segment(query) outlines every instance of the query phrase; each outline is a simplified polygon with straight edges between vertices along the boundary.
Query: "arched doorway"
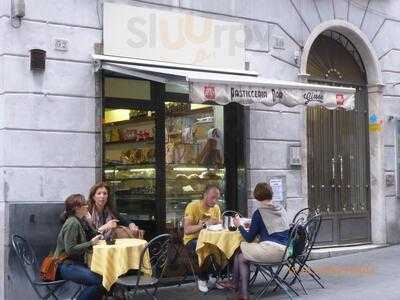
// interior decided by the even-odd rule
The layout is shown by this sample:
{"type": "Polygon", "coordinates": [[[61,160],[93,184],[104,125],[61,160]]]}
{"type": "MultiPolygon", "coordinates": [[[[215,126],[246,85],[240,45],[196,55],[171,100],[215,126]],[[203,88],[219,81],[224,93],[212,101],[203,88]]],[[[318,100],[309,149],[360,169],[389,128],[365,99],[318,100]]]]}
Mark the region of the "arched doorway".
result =
{"type": "Polygon", "coordinates": [[[368,133],[368,106],[367,75],[360,55],[350,40],[343,35],[335,31],[327,30],[317,37],[313,43],[308,55],[307,66],[308,81],[317,83],[352,87],[356,88],[356,105],[354,111],[330,110],[319,107],[307,108],[307,151],[308,201],[311,208],[319,211],[324,216],[318,242],[320,244],[347,244],[371,241],[369,148],[368,133]]]}

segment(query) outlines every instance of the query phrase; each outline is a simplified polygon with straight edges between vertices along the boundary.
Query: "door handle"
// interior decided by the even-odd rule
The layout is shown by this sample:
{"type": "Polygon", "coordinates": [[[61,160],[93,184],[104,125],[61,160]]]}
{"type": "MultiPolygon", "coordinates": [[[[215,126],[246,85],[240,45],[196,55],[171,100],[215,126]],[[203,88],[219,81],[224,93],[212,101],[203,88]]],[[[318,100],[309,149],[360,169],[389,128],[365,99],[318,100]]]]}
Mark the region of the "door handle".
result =
{"type": "Polygon", "coordinates": [[[340,174],[341,184],[343,181],[343,176],[344,178],[343,173],[343,159],[342,155],[338,156],[340,157],[340,174]]]}
{"type": "Polygon", "coordinates": [[[334,184],[335,181],[336,173],[336,169],[335,165],[336,161],[334,157],[332,157],[331,162],[332,176],[332,180],[334,184]]]}

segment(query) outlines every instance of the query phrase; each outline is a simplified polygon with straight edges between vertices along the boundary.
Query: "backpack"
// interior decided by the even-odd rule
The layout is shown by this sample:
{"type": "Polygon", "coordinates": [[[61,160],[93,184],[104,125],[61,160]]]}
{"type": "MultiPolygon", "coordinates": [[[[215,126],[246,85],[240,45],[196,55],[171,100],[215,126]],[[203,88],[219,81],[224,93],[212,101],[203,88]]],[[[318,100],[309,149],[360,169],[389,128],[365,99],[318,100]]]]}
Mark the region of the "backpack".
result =
{"type": "MultiPolygon", "coordinates": [[[[307,243],[307,233],[304,225],[298,225],[296,230],[297,230],[296,234],[294,234],[294,238],[291,242],[290,249],[291,247],[290,256],[297,256],[302,255],[304,251],[307,243]]],[[[294,226],[291,226],[289,230],[289,237],[290,235],[291,237],[294,226]]]]}

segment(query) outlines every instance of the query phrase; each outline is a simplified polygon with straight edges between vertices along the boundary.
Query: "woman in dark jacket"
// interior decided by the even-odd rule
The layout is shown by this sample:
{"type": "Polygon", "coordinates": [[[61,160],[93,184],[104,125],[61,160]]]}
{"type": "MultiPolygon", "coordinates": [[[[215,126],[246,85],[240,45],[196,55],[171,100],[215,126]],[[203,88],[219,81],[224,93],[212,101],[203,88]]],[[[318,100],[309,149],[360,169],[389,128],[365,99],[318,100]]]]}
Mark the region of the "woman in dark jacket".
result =
{"type": "Polygon", "coordinates": [[[101,299],[103,293],[101,276],[91,272],[85,263],[85,255],[88,250],[100,240],[101,235],[94,236],[91,240],[87,241],[87,235],[82,224],[84,216],[88,214],[88,208],[83,196],[79,194],[74,194],[65,199],[65,214],[64,212],[65,221],[58,235],[56,249],[53,256],[67,255],[67,259],[62,262],[58,267],[58,278],[75,282],[82,285],[87,286],[79,293],[78,300],[96,300],[101,299]]]}

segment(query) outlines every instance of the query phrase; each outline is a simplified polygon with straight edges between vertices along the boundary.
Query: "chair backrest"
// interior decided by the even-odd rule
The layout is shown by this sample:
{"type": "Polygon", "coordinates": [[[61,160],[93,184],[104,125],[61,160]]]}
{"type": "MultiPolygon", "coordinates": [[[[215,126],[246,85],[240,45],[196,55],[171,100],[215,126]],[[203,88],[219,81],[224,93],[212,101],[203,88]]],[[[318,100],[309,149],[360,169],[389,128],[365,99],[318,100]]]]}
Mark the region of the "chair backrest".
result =
{"type": "Polygon", "coordinates": [[[163,276],[165,270],[167,265],[169,249],[171,245],[172,241],[172,236],[169,234],[163,234],[154,238],[150,241],[148,243],[141,253],[140,262],[140,269],[142,269],[145,255],[148,250],[150,257],[150,262],[152,270],[152,276],[159,279],[163,276]]]}
{"type": "Polygon", "coordinates": [[[37,262],[37,258],[35,253],[32,247],[29,242],[19,235],[13,234],[11,238],[13,248],[16,254],[18,260],[22,268],[30,283],[34,282],[37,279],[39,270],[37,262]]]}
{"type": "Polygon", "coordinates": [[[293,245],[296,240],[297,238],[298,240],[298,230],[299,224],[295,222],[289,231],[289,233],[288,242],[284,253],[282,257],[282,262],[286,260],[287,258],[292,256],[293,254],[293,245]]]}
{"type": "Polygon", "coordinates": [[[297,212],[295,216],[293,217],[292,224],[297,224],[295,223],[302,224],[306,224],[310,216],[310,209],[308,208],[304,208],[297,212]]]}
{"type": "Polygon", "coordinates": [[[304,249],[300,252],[302,253],[297,253],[298,259],[300,259],[300,261],[305,262],[308,258],[315,243],[315,241],[319,231],[321,223],[321,216],[318,214],[309,219],[303,228],[306,235],[306,243],[304,249]]]}
{"type": "Polygon", "coordinates": [[[239,215],[241,218],[242,216],[239,212],[232,210],[225,210],[222,214],[221,218],[222,216],[222,220],[224,216],[232,216],[239,215]]]}

